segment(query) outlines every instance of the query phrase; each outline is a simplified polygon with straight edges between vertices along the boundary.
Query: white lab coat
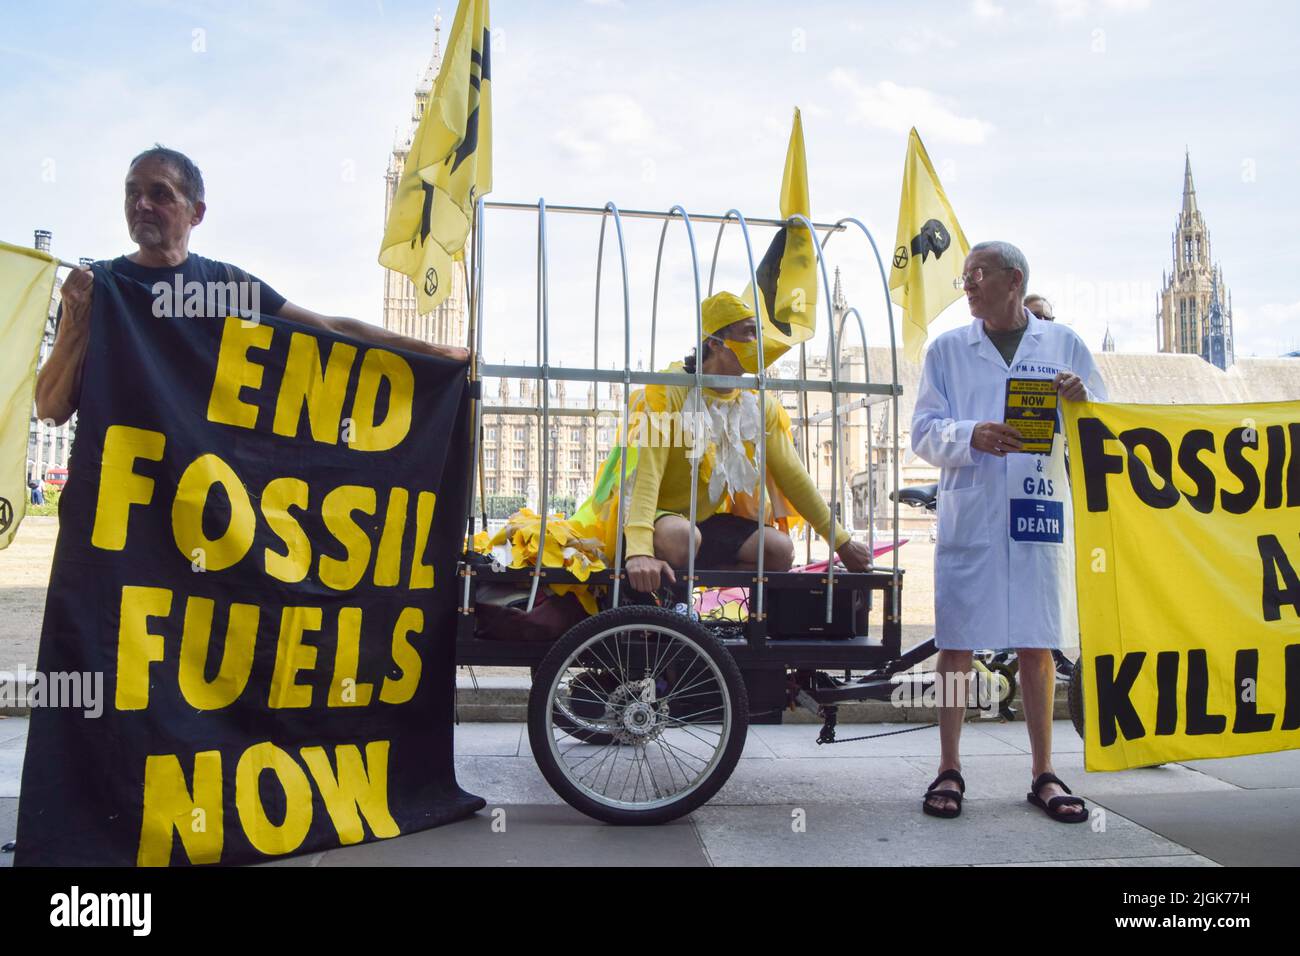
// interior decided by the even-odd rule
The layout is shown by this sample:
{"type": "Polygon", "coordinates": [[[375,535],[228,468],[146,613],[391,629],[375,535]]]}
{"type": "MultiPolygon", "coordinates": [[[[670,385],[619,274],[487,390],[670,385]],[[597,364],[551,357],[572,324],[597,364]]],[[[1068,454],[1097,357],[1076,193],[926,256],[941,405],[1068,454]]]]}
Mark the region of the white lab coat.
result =
{"type": "Polygon", "coordinates": [[[1051,456],[1020,453],[1001,457],[972,449],[970,441],[976,423],[1005,421],[1006,382],[1010,377],[1053,378],[1058,370],[1079,374],[1093,400],[1106,400],[1105,388],[1088,348],[1070,327],[1040,320],[1027,311],[1028,324],[1010,368],[985,333],[982,319],[937,337],[927,351],[912,422],[911,447],[921,458],[940,467],[935,575],[935,642],[941,649],[1053,648],[1075,646],[1078,637],[1072,512],[1065,466],[1063,434],[1058,430],[1051,456]],[[1035,510],[1052,516],[1049,535],[1026,534],[1022,516],[1035,510]]]}

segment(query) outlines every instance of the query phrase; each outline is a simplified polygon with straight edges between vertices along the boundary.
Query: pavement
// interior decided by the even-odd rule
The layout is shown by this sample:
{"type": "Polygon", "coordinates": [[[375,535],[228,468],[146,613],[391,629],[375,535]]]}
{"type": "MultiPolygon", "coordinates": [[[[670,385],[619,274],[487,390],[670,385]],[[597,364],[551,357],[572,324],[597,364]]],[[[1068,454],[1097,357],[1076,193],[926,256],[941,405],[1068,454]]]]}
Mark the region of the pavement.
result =
{"type": "MultiPolygon", "coordinates": [[[[969,723],[963,733],[963,769],[968,785],[962,817],[945,821],[922,815],[919,798],[934,775],[938,751],[938,729],[931,728],[865,741],[817,747],[815,727],[804,724],[752,726],[737,770],[712,801],[688,817],[658,828],[604,826],[570,808],[553,793],[532,759],[525,724],[514,722],[463,723],[456,728],[456,771],[462,787],[487,799],[489,807],[468,820],[399,838],[276,861],[273,866],[648,866],[850,865],[1037,866],[1300,866],[1300,750],[1107,773],[1085,773],[1081,742],[1068,721],[1057,720],[1054,730],[1055,771],[1094,808],[1090,823],[1070,826],[1053,822],[1024,800],[1030,778],[1026,725],[979,720],[969,723]]],[[[0,844],[13,840],[28,718],[0,718],[0,844]]],[[[898,724],[841,724],[840,738],[897,730],[898,724]]],[[[0,853],[0,866],[12,865],[12,855],[0,853]]]]}

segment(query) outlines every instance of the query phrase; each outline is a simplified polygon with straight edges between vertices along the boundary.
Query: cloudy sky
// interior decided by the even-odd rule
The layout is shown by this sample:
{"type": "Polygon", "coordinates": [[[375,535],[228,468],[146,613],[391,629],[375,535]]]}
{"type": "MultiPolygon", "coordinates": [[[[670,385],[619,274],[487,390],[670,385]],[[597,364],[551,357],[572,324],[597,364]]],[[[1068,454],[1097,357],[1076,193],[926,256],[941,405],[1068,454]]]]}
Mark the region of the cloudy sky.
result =
{"type": "MultiPolygon", "coordinates": [[[[1027,251],[1034,286],[1096,349],[1108,324],[1123,351],[1154,351],[1156,299],[1180,202],[1185,147],[1190,149],[1198,196],[1233,298],[1239,354],[1275,355],[1300,346],[1296,93],[1300,76],[1292,48],[1300,16],[1292,6],[1244,0],[1231,4],[1165,0],[876,0],[845,3],[497,0],[492,4],[496,166],[493,199],[619,207],[774,216],[792,108],[803,109],[815,220],[857,216],[891,247],[908,129],[918,126],[969,239],[1007,238],[1027,251]]],[[[119,198],[127,160],[156,140],[189,153],[205,172],[210,212],[191,240],[193,251],[238,263],[310,309],[379,321],[382,283],[376,257],[382,229],[383,173],[396,131],[408,127],[413,86],[431,56],[434,0],[193,2],[61,3],[0,13],[0,238],[27,245],[36,227],[53,230],[55,251],[65,258],[113,256],[129,249],[119,198]]],[[[493,212],[487,232],[488,351],[494,360],[533,360],[536,216],[493,212]]],[[[549,219],[551,362],[590,361],[598,218],[549,219]]],[[[694,285],[688,236],[675,225],[665,244],[656,365],[684,351],[694,285]]],[[[631,221],[626,226],[633,360],[649,363],[651,294],[659,225],[631,221]]],[[[886,335],[879,278],[863,238],[845,234],[827,247],[875,345],[886,335]]],[[[621,356],[623,307],[616,247],[610,242],[602,294],[601,365],[621,356]]],[[[743,246],[734,228],[723,239],[717,287],[744,287],[743,246]]],[[[697,223],[694,236],[706,287],[716,228],[697,223]]],[[[941,318],[940,329],[969,321],[960,302],[941,318]]],[[[455,8],[442,2],[445,37],[455,8]]],[[[771,232],[754,231],[758,256],[771,232]]]]}

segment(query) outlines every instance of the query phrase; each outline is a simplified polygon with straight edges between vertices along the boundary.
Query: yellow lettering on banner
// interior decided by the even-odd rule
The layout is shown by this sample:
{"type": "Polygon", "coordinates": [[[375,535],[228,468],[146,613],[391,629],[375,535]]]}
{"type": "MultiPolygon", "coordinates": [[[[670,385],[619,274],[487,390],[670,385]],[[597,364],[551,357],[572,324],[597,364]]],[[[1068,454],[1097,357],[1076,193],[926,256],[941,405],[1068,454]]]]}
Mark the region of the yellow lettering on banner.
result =
{"type": "Polygon", "coordinates": [[[272,708],[303,708],[311,706],[312,688],[294,683],[299,671],[313,669],[316,663],[317,648],[302,643],[304,632],[321,630],[322,610],[318,607],[284,607],[282,613],[268,706],[272,708]]]}
{"type": "Polygon", "coordinates": [[[409,495],[405,488],[394,487],[390,492],[382,534],[378,549],[374,574],[374,585],[379,586],[390,587],[399,584],[400,574],[401,552],[409,503],[409,495]]]}
{"type": "Polygon", "coordinates": [[[423,610],[413,607],[407,607],[402,610],[394,627],[391,654],[394,664],[403,673],[399,679],[384,678],[379,699],[386,704],[404,704],[413,698],[420,680],[422,663],[421,658],[406,636],[411,633],[422,633],[425,625],[423,610]]]}
{"type": "Polygon", "coordinates": [[[362,612],[360,608],[344,607],[339,610],[337,628],[336,655],[332,680],[327,699],[327,706],[333,707],[352,706],[364,706],[370,703],[374,686],[369,683],[358,683],[357,678],[362,612]],[[352,693],[346,696],[344,691],[350,688],[352,693]]]}
{"type": "Polygon", "coordinates": [[[145,709],[149,704],[150,664],[164,659],[164,637],[148,632],[149,618],[168,616],[171,612],[173,595],[170,589],[149,587],[123,586],[121,596],[119,618],[115,700],[115,708],[122,711],[145,709]]]}
{"type": "Polygon", "coordinates": [[[371,542],[369,536],[352,518],[352,512],[358,510],[367,515],[373,515],[377,508],[375,488],[353,485],[342,485],[329,492],[322,503],[321,516],[328,529],[345,548],[346,556],[342,561],[322,554],[319,565],[319,578],[322,583],[335,590],[346,591],[356,586],[364,575],[371,557],[371,542]]]}
{"type": "Polygon", "coordinates": [[[173,533],[176,545],[188,562],[196,549],[203,549],[206,571],[219,571],[237,564],[250,549],[256,529],[256,516],[246,490],[239,478],[226,462],[214,454],[204,454],[197,458],[185,469],[178,483],[172,510],[173,533]],[[221,484],[230,502],[230,522],[218,539],[207,539],[203,529],[203,514],[213,484],[221,484]]]}
{"type": "Polygon", "coordinates": [[[259,408],[240,400],[240,391],[246,387],[256,389],[261,387],[264,368],[248,359],[247,353],[251,349],[267,350],[274,334],[271,325],[261,323],[249,325],[235,315],[226,318],[221,338],[215,374],[208,404],[207,417],[209,421],[251,429],[255,427],[259,408]]]}
{"type": "Polygon", "coordinates": [[[1285,550],[1300,540],[1300,402],[1176,406],[1065,402],[1073,495],[1078,602],[1087,770],[1103,770],[1294,749],[1300,738],[1300,580],[1285,550]]]}
{"type": "Polygon", "coordinates": [[[390,812],[388,802],[388,765],[389,741],[372,741],[366,745],[366,757],[363,765],[359,748],[354,745],[340,745],[334,750],[338,768],[337,779],[331,767],[323,747],[304,747],[300,753],[310,772],[343,845],[359,843],[365,838],[362,815],[376,838],[396,837],[401,832],[390,812]]]}
{"type": "Polygon", "coordinates": [[[254,605],[235,603],[229,607],[226,635],[218,673],[212,681],[205,679],[211,640],[215,601],[207,598],[189,597],[186,606],[179,661],[179,685],[181,693],[188,704],[197,710],[215,710],[232,705],[244,690],[250,677],[261,609],[254,605]]]}
{"type": "Polygon", "coordinates": [[[159,432],[122,425],[110,425],[106,431],[101,462],[98,495],[91,538],[92,545],[100,549],[121,551],[125,546],[129,512],[131,504],[147,505],[151,502],[155,483],[153,479],[134,472],[134,462],[138,459],[162,461],[166,436],[159,432]]]}
{"type": "Polygon", "coordinates": [[[263,491],[261,503],[262,512],[273,533],[281,539],[286,549],[283,555],[270,548],[265,549],[264,556],[267,575],[286,583],[296,583],[302,581],[309,571],[312,553],[309,539],[297,520],[288,510],[292,506],[306,511],[309,501],[309,490],[306,482],[298,478],[281,477],[268,482],[263,491]]]}
{"type": "Polygon", "coordinates": [[[423,557],[427,547],[432,525],[436,501],[436,494],[432,492],[419,492],[417,499],[416,530],[412,559],[409,589],[433,588],[434,584],[434,570],[431,565],[424,563],[423,557]]]}
{"type": "Polygon", "coordinates": [[[333,342],[327,362],[322,366],[318,341],[314,336],[295,332],[292,336],[277,400],[273,429],[276,434],[291,437],[297,435],[303,404],[307,409],[313,441],[332,445],[337,443],[349,376],[357,351],[354,346],[341,342],[333,342]]]}
{"type": "Polygon", "coordinates": [[[187,785],[184,771],[176,755],[151,755],[146,758],[144,775],[142,823],[137,855],[137,866],[167,866],[170,862],[173,844],[173,831],[179,834],[184,851],[192,864],[219,863],[223,846],[222,770],[220,752],[213,750],[195,754],[192,793],[187,785]],[[195,809],[203,810],[207,821],[205,826],[196,830],[191,823],[195,809]]]}
{"type": "Polygon", "coordinates": [[[268,741],[248,748],[241,756],[236,769],[235,800],[244,834],[255,849],[266,855],[282,855],[297,849],[306,837],[312,820],[312,790],[307,776],[290,754],[268,741]],[[261,776],[264,771],[272,772],[284,792],[285,817],[279,825],[271,822],[262,803],[259,784],[261,776]]]}
{"type": "Polygon", "coordinates": [[[380,349],[369,349],[363,357],[353,408],[355,431],[350,447],[362,451],[384,451],[393,448],[405,438],[410,428],[414,391],[414,375],[408,363],[395,353],[380,349]],[[386,380],[389,386],[386,415],[382,422],[376,423],[375,418],[380,384],[386,380]]]}

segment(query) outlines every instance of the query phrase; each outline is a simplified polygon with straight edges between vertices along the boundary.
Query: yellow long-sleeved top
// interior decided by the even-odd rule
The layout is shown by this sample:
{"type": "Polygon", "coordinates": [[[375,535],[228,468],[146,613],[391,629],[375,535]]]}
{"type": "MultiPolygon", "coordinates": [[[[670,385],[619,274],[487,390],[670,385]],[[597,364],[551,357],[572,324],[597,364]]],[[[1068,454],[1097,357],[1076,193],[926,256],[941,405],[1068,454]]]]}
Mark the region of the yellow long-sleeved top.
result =
{"type": "MultiPolygon", "coordinates": [[[[689,514],[691,463],[684,443],[656,440],[640,444],[637,450],[637,469],[628,507],[625,529],[628,556],[654,556],[653,529],[657,511],[689,514]]],[[[823,537],[828,537],[831,523],[830,509],[800,461],[783,425],[783,411],[777,398],[769,394],[766,404],[766,462],[768,471],[782,493],[799,514],[823,537]]],[[[710,502],[708,494],[708,475],[702,467],[697,480],[697,523],[718,512],[722,499],[710,502]]],[[[651,410],[680,413],[688,393],[687,387],[669,386],[664,388],[665,408],[651,410]]],[[[735,400],[739,391],[705,390],[706,395],[719,400],[735,400]]],[[[849,532],[836,523],[834,544],[837,549],[850,539],[849,532]]],[[[746,441],[746,448],[751,461],[757,462],[755,449],[746,441]]]]}

